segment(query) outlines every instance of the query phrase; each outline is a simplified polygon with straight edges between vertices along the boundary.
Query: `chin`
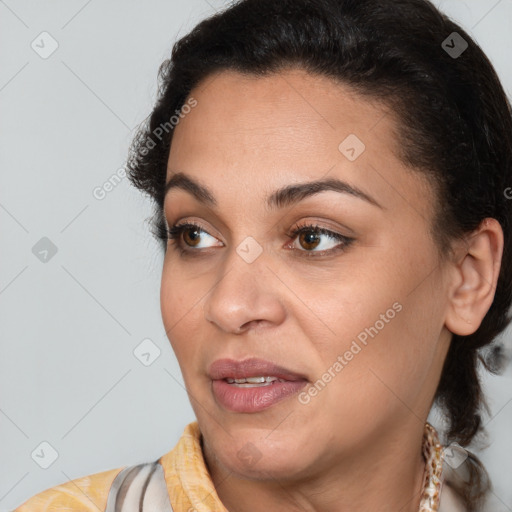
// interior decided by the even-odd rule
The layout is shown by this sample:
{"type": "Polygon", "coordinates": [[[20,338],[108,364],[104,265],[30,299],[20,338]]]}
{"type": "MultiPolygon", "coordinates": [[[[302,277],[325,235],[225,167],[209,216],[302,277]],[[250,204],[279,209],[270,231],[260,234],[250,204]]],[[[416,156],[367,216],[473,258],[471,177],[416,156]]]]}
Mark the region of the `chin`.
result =
{"type": "MultiPolygon", "coordinates": [[[[311,444],[307,445],[305,441],[299,436],[291,434],[275,439],[268,437],[271,430],[248,426],[240,429],[230,428],[231,437],[221,429],[214,432],[214,438],[210,437],[210,443],[213,453],[217,454],[217,460],[230,471],[242,478],[261,480],[277,479],[279,480],[288,479],[306,472],[314,457],[311,444]],[[222,435],[221,440],[215,435],[222,435]]],[[[306,436],[310,441],[314,434],[310,433],[306,436]]]]}
{"type": "Polygon", "coordinates": [[[240,478],[256,480],[283,480],[292,479],[299,476],[302,472],[306,471],[308,465],[303,456],[291,455],[298,452],[296,449],[290,451],[284,448],[277,453],[272,449],[264,449],[254,453],[250,444],[242,446],[240,450],[224,454],[221,458],[222,463],[231,471],[240,478]]]}

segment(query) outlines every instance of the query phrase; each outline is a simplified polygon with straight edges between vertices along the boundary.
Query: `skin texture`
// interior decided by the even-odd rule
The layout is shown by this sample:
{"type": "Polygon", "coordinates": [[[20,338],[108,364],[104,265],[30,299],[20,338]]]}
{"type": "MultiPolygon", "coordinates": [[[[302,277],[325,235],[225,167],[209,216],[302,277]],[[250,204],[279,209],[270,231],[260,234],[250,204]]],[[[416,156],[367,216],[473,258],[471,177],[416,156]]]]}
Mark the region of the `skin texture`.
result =
{"type": "Polygon", "coordinates": [[[205,458],[222,503],[231,511],[301,510],[306,511],[418,511],[424,465],[420,450],[423,431],[453,332],[464,335],[475,332],[493,300],[503,245],[502,229],[490,218],[469,238],[456,244],[451,258],[441,258],[431,233],[435,196],[424,176],[405,167],[397,158],[398,143],[395,117],[381,105],[357,95],[347,87],[299,69],[288,69],[262,78],[226,71],[211,76],[191,92],[198,104],[175,128],[166,178],[183,171],[210,188],[218,203],[216,209],[204,206],[183,189],[170,190],[163,205],[168,226],[190,221],[201,225],[200,239],[194,243],[190,229],[179,240],[184,248],[203,255],[182,256],[173,241],[169,242],[162,275],[161,307],[164,324],[183,373],[184,380],[203,436],[205,458]],[[305,405],[294,395],[258,413],[236,413],[225,410],[214,398],[207,367],[218,358],[246,359],[252,356],[267,359],[305,376],[312,386],[347,351],[360,332],[374,325],[396,302],[402,307],[350,361],[305,405]],[[277,188],[326,177],[341,178],[374,198],[382,208],[349,194],[327,190],[274,212],[265,207],[265,198],[277,188]],[[344,250],[309,258],[305,254],[335,247],[341,242],[320,233],[317,247],[302,236],[288,236],[295,227],[311,223],[355,239],[344,250]],[[365,149],[355,161],[348,160],[337,147],[351,133],[365,143],[365,149]],[[250,265],[235,250],[250,235],[264,250],[250,265]],[[256,455],[252,464],[237,453],[250,448],[256,455]]]}

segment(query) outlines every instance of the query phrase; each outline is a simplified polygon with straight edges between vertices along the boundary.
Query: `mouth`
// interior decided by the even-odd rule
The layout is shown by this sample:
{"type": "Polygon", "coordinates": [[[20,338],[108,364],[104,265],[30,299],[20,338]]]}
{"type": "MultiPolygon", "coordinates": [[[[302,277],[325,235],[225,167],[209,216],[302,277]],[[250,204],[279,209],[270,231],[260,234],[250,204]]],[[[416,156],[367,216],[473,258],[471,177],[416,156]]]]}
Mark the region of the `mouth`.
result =
{"type": "Polygon", "coordinates": [[[262,384],[275,381],[275,380],[290,381],[307,380],[305,376],[269,361],[256,358],[251,358],[239,361],[231,359],[218,359],[209,367],[208,374],[212,380],[230,379],[234,383],[240,384],[245,383],[258,384],[262,384]]]}
{"type": "Polygon", "coordinates": [[[277,377],[273,376],[256,376],[258,377],[239,378],[228,378],[224,379],[228,384],[232,384],[236,387],[246,388],[255,387],[262,387],[272,385],[272,383],[276,381],[281,382],[289,382],[285,379],[281,379],[277,377]]]}
{"type": "Polygon", "coordinates": [[[220,359],[214,362],[209,368],[208,373],[212,381],[212,390],[217,403],[222,407],[232,412],[247,413],[253,413],[261,411],[270,407],[284,399],[295,394],[309,382],[305,376],[266,360],[252,358],[240,361],[229,359],[220,359]]]}

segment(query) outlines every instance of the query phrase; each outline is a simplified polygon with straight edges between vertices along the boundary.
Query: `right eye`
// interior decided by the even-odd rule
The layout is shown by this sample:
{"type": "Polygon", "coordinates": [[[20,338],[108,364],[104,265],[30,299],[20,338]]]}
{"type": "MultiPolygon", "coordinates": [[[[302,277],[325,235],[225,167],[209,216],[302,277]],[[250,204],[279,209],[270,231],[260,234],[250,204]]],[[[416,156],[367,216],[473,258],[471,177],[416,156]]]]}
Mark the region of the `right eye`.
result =
{"type": "Polygon", "coordinates": [[[195,249],[187,249],[184,247],[205,248],[199,246],[198,243],[200,240],[201,234],[205,234],[214,240],[215,238],[208,234],[202,227],[197,224],[188,222],[188,223],[173,225],[168,231],[168,239],[180,249],[181,253],[190,252],[195,252],[195,249]]]}

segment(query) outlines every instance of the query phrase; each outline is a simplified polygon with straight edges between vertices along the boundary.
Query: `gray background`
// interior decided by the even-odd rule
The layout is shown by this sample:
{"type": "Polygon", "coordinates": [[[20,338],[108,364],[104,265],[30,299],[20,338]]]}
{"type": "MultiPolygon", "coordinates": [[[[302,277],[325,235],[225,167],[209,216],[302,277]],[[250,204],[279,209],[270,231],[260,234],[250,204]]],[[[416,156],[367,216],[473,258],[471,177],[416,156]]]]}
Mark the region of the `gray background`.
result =
{"type": "MultiPolygon", "coordinates": [[[[52,1],[0,0],[0,141],[0,220],[3,250],[0,271],[0,511],[11,510],[36,493],[66,481],[105,470],[156,459],[173,447],[186,424],[194,419],[177,364],[164,331],[160,315],[159,292],[162,255],[144,220],[151,214],[150,203],[124,179],[100,201],[92,194],[122,167],[134,127],[148,115],[155,98],[157,67],[169,54],[173,43],[202,19],[221,7],[224,2],[211,0],[123,0],[66,0],[52,1]],[[133,352],[146,339],[140,350],[151,353],[146,367],[133,352]],[[52,449],[42,442],[49,443],[59,455],[50,466],[52,449]],[[58,250],[54,255],[43,236],[58,250]],[[48,57],[53,44],[59,47],[48,57]]],[[[495,490],[488,508],[493,512],[512,511],[512,369],[500,377],[484,377],[492,413],[488,421],[490,449],[479,452],[494,480],[495,490]]],[[[512,90],[512,0],[488,1],[435,1],[467,30],[489,55],[509,94],[512,90]]]]}

